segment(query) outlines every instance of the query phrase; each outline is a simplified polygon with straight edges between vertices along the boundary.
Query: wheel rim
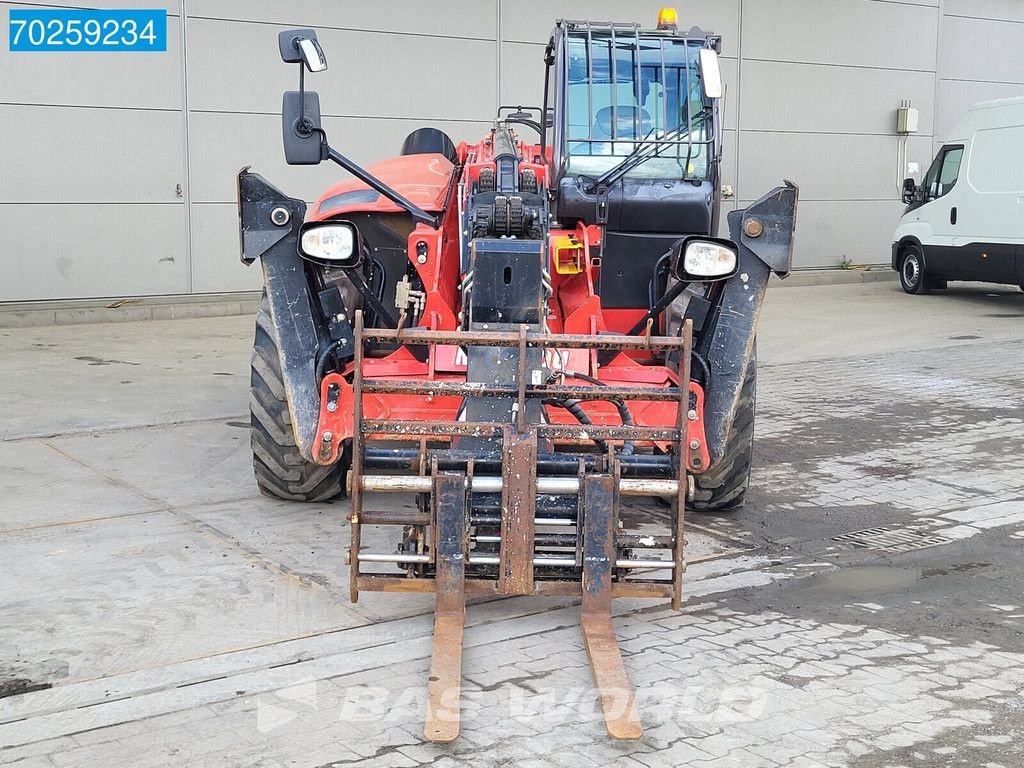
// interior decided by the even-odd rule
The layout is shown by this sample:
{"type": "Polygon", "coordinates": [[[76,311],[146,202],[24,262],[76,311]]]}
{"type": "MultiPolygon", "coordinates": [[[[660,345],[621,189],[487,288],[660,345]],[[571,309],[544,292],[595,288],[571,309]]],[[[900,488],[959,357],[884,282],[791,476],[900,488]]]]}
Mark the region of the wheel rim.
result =
{"type": "Polygon", "coordinates": [[[903,277],[906,284],[911,287],[916,286],[920,278],[921,271],[919,261],[915,253],[911,253],[906,256],[903,263],[903,277]]]}

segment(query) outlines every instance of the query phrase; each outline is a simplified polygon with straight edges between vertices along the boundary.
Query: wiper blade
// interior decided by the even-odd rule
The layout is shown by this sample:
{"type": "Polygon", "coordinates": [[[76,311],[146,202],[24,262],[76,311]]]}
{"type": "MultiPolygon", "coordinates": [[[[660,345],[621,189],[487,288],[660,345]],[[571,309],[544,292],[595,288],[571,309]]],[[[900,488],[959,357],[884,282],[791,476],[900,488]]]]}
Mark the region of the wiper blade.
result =
{"type": "MultiPolygon", "coordinates": [[[[651,141],[652,130],[639,142],[637,147],[624,157],[621,161],[592,182],[587,188],[587,193],[594,193],[600,188],[609,186],[626,174],[648,160],[659,155],[664,149],[660,142],[667,141],[674,141],[688,133],[692,134],[695,128],[704,124],[710,116],[710,111],[705,109],[691,119],[689,125],[679,126],[665,133],[651,141]]],[[[688,147],[692,148],[692,141],[688,147]]]]}

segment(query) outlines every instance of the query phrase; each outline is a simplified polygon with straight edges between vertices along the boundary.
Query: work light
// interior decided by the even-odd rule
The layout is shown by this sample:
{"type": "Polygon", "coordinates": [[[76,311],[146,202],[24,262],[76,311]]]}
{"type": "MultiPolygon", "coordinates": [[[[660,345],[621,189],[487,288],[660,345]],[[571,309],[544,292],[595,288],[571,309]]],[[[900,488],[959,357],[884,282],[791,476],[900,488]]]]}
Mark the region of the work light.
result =
{"type": "Polygon", "coordinates": [[[317,222],[303,225],[300,235],[300,251],[301,255],[315,262],[330,266],[349,268],[358,266],[361,260],[361,251],[356,230],[353,224],[345,222],[317,222]]]}
{"type": "Polygon", "coordinates": [[[727,278],[736,273],[738,264],[738,256],[736,247],[731,241],[700,237],[690,237],[678,241],[672,248],[672,265],[674,275],[681,280],[715,280],[727,278]]]}

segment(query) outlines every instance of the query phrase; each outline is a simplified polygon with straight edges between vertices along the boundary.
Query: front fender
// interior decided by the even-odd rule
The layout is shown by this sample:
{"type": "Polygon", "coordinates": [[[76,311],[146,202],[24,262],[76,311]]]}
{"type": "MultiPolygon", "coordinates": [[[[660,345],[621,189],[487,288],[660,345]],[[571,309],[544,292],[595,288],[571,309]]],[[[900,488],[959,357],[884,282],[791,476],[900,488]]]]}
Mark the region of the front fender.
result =
{"type": "Polygon", "coordinates": [[[300,256],[297,248],[299,228],[302,223],[306,208],[304,201],[289,198],[260,176],[245,169],[239,172],[238,179],[241,257],[244,263],[251,264],[256,258],[260,259],[271,316],[275,330],[282,377],[295,442],[303,458],[312,463],[320,409],[320,395],[315,370],[320,344],[320,340],[305,270],[305,262],[300,256]]]}
{"type": "Polygon", "coordinates": [[[706,471],[713,471],[725,454],[739,403],[746,370],[754,354],[756,333],[769,277],[773,272],[783,278],[790,272],[798,195],[798,186],[788,181],[745,209],[728,213],[731,239],[739,246],[739,268],[737,274],[725,282],[714,317],[710,341],[703,347],[712,375],[712,382],[706,393],[705,428],[712,461],[706,471]]]}

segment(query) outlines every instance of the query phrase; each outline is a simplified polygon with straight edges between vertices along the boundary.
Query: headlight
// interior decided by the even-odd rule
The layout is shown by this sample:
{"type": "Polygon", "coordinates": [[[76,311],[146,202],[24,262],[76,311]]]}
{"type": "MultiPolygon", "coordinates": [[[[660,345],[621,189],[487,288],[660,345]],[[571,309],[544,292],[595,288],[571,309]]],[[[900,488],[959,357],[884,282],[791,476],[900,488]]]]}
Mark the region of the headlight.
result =
{"type": "Polygon", "coordinates": [[[354,226],[348,223],[315,223],[304,226],[300,236],[300,251],[302,255],[314,261],[330,266],[353,267],[359,265],[361,253],[358,244],[358,237],[354,226]]]}
{"type": "Polygon", "coordinates": [[[730,241],[699,237],[690,237],[677,242],[673,248],[672,261],[674,276],[682,280],[717,280],[732,276],[737,271],[738,259],[737,250],[734,244],[730,241]]]}
{"type": "Polygon", "coordinates": [[[718,277],[730,274],[736,269],[737,255],[735,250],[720,244],[706,241],[695,241],[687,244],[684,254],[683,266],[685,272],[693,276],[710,277],[718,277]]]}

